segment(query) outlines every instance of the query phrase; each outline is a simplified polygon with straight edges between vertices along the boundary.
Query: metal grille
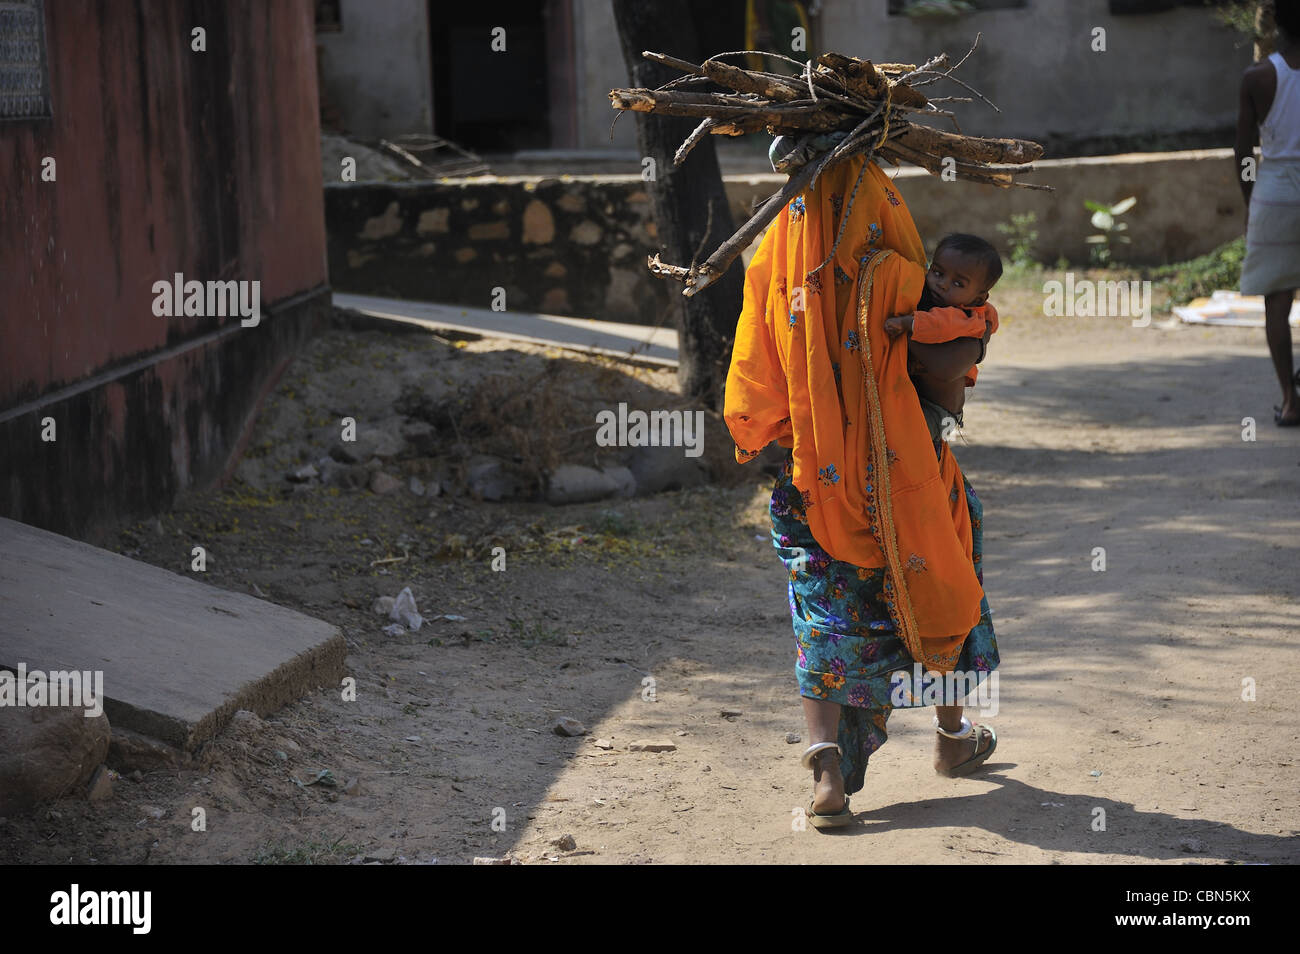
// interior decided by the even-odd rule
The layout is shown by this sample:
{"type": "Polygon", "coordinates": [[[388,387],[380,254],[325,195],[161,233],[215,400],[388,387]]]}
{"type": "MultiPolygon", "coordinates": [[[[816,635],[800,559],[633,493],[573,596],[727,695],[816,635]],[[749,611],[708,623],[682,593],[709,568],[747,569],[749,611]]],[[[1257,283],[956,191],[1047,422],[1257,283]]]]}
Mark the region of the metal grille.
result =
{"type": "Polygon", "coordinates": [[[43,0],[0,0],[0,121],[51,117],[44,22],[43,0]]]}

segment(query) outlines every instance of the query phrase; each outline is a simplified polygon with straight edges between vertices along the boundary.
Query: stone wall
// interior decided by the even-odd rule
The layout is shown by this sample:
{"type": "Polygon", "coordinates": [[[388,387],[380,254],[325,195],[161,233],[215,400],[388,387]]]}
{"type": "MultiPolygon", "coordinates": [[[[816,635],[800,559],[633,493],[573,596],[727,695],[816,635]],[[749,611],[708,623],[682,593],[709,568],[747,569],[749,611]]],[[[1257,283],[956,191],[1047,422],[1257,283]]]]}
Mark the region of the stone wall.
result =
{"type": "Polygon", "coordinates": [[[636,175],[575,178],[494,177],[438,182],[328,185],[325,190],[330,270],[334,289],[400,298],[458,303],[483,308],[493,307],[494,288],[504,289],[506,310],[606,318],[655,325],[666,311],[670,289],[665,281],[652,281],[645,267],[646,251],[655,247],[656,232],[644,183],[636,175]]]}
{"type": "MultiPolygon", "coordinates": [[[[331,284],[340,291],[491,307],[494,288],[505,288],[504,308],[656,325],[666,315],[670,296],[681,287],[649,275],[645,258],[659,249],[645,185],[637,175],[543,178],[523,176],[392,184],[330,184],[325,188],[331,284]]],[[[1125,217],[1133,243],[1118,253],[1121,261],[1152,265],[1192,258],[1240,235],[1244,211],[1230,149],[1041,161],[1024,180],[1052,185],[1056,191],[1006,190],[964,182],[946,182],[916,168],[893,171],[928,248],[947,231],[968,231],[984,235],[1005,251],[1007,241],[994,227],[1016,213],[1033,212],[1037,218],[1036,258],[1049,263],[1062,256],[1077,264],[1087,263],[1090,219],[1084,200],[1115,202],[1132,194],[1139,202],[1125,217]]],[[[751,206],[781,188],[782,175],[728,176],[726,186],[737,223],[748,217],[751,206]]]]}

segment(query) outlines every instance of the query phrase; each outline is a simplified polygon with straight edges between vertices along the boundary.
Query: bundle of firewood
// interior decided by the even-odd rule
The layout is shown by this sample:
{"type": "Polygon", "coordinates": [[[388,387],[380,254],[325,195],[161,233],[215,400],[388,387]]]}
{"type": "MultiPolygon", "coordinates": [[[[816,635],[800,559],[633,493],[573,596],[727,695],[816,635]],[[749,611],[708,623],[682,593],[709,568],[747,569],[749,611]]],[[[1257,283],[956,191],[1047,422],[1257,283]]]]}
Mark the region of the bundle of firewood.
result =
{"type": "Polygon", "coordinates": [[[1042,156],[1042,146],[1031,141],[963,136],[952,112],[935,105],[941,102],[971,102],[969,97],[928,98],[919,88],[942,79],[952,80],[995,108],[981,93],[951,75],[967,57],[950,67],[945,53],[921,65],[882,64],[830,52],[801,65],[801,75],[785,75],[744,69],[721,61],[722,53],[698,65],[660,53],[644,52],[646,58],[681,70],[686,74],[658,89],[613,89],[609,95],[614,109],[696,118],[702,120],[677,151],[674,164],[680,164],[706,134],[739,136],[759,132],[786,137],[806,154],[817,143],[828,144],[794,172],[784,188],[764,203],[752,218],[703,263],[686,267],[663,264],[656,255],[648,261],[653,273],[683,280],[687,297],[714,283],[791,199],[813,185],[823,169],[856,155],[878,156],[896,165],[906,161],[941,175],[999,186],[1047,189],[1051,187],[1016,181],[1006,165],[1022,166],[1042,156]],[[951,120],[955,133],[913,121],[923,116],[951,120]]]}

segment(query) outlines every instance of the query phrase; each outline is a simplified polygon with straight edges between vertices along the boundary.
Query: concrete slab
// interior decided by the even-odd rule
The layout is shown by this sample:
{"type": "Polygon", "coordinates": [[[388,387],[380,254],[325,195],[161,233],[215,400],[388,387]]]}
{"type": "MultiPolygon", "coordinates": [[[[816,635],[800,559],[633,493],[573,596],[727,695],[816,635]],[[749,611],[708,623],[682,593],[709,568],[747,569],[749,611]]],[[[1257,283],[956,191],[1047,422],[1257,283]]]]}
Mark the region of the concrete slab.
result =
{"type": "Polygon", "coordinates": [[[645,362],[671,367],[678,363],[678,333],[672,329],[537,313],[501,312],[459,305],[386,298],[334,292],[333,303],[338,307],[353,309],[368,315],[433,328],[442,328],[621,357],[634,357],[645,362]]]}
{"type": "Polygon", "coordinates": [[[30,670],[103,671],[104,708],[112,726],[132,729],[189,751],[216,734],[239,708],[266,715],[318,686],[338,686],[344,675],[345,642],[336,626],[266,601],[231,592],[34,527],[0,517],[0,666],[14,670],[22,662],[30,670]]]}

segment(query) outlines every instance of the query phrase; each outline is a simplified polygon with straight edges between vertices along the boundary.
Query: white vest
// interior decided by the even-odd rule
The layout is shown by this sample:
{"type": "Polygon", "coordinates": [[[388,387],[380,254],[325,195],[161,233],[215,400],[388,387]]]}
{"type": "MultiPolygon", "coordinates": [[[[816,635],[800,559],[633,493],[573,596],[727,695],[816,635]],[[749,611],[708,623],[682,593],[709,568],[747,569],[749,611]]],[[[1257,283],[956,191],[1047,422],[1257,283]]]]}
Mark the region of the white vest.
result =
{"type": "Polygon", "coordinates": [[[1268,113],[1260,128],[1261,153],[1264,160],[1275,159],[1300,160],[1300,69],[1291,69],[1279,53],[1275,52],[1268,57],[1275,69],[1277,80],[1276,92],[1268,113]]]}

